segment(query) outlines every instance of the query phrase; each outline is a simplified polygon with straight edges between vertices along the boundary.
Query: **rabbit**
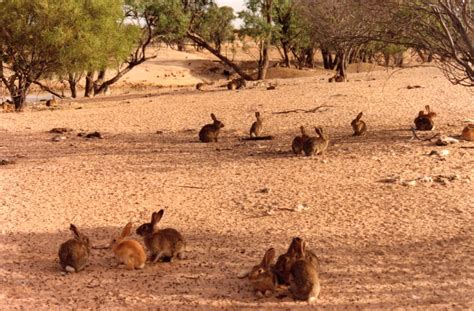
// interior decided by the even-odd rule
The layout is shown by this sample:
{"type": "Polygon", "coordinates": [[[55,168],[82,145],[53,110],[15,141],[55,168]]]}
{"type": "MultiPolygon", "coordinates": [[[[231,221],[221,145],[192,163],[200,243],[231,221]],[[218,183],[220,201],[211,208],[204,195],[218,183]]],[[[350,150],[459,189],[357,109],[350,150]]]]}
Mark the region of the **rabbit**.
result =
{"type": "Polygon", "coordinates": [[[144,269],[146,260],[146,255],[145,251],[143,247],[138,241],[131,239],[127,239],[125,238],[131,234],[132,227],[132,223],[128,223],[124,228],[121,234],[118,238],[113,239],[110,244],[110,247],[119,263],[125,264],[127,269],[131,270],[136,269],[144,269]]]}
{"type": "Polygon", "coordinates": [[[314,258],[306,253],[306,243],[302,240],[298,245],[295,258],[298,258],[292,265],[290,272],[290,278],[289,276],[290,285],[289,289],[295,300],[304,300],[310,303],[315,302],[319,295],[321,287],[319,277],[317,265],[314,261],[314,258]]]}
{"type": "Polygon", "coordinates": [[[287,252],[279,256],[273,269],[274,272],[277,277],[278,284],[289,285],[289,276],[291,267],[293,263],[296,259],[296,250],[299,244],[300,237],[293,238],[287,251],[287,252]]]}
{"type": "Polygon", "coordinates": [[[474,141],[474,124],[468,124],[463,130],[461,136],[464,140],[469,141],[474,141]]]}
{"type": "Polygon", "coordinates": [[[233,90],[245,88],[247,85],[246,80],[242,78],[238,78],[229,82],[227,85],[228,90],[233,90]]]}
{"type": "Polygon", "coordinates": [[[429,105],[426,105],[425,108],[427,113],[423,112],[425,111],[420,111],[417,118],[416,117],[414,121],[416,129],[416,130],[423,131],[430,131],[435,129],[434,120],[432,119],[437,116],[435,112],[432,112],[429,105]]]}
{"type": "Polygon", "coordinates": [[[152,215],[151,222],[143,224],[136,229],[137,234],[143,237],[146,246],[151,254],[150,261],[154,263],[161,259],[169,259],[170,262],[176,256],[182,260],[184,257],[185,242],[183,236],[176,230],[172,228],[167,228],[158,230],[157,225],[164,213],[164,209],[157,212],[153,212],[152,215]]]}
{"type": "Polygon", "coordinates": [[[229,90],[235,90],[237,89],[237,85],[235,81],[233,80],[229,82],[228,81],[227,88],[229,90]]]}
{"type": "MultiPolygon", "coordinates": [[[[284,285],[289,285],[289,279],[292,265],[296,260],[301,259],[302,254],[297,251],[301,248],[303,241],[300,237],[294,237],[286,253],[279,256],[273,270],[277,277],[278,283],[284,285]]],[[[310,257],[316,268],[319,269],[319,260],[315,253],[310,250],[306,250],[304,255],[310,257]]]]}
{"type": "Polygon", "coordinates": [[[217,120],[216,116],[212,113],[211,112],[211,117],[214,122],[212,124],[208,124],[203,127],[200,131],[199,134],[199,138],[201,142],[206,142],[204,143],[213,142],[217,142],[220,129],[224,127],[224,125],[221,121],[217,120]]]}
{"type": "Polygon", "coordinates": [[[204,89],[205,83],[201,82],[200,82],[196,84],[196,90],[203,91],[204,89]]]}
{"type": "Polygon", "coordinates": [[[324,133],[322,128],[320,127],[316,127],[315,130],[318,136],[319,137],[310,137],[304,140],[303,145],[303,150],[306,156],[310,156],[314,154],[319,155],[323,153],[327,148],[329,143],[329,139],[328,138],[324,133]]]}
{"type": "Polygon", "coordinates": [[[264,256],[260,264],[254,266],[249,273],[248,277],[254,289],[257,296],[261,297],[265,296],[269,296],[275,291],[277,284],[277,278],[273,271],[272,262],[274,261],[276,253],[274,248],[271,248],[266,251],[264,256]]]}
{"type": "Polygon", "coordinates": [[[361,119],[364,113],[360,112],[355,119],[351,122],[351,126],[352,126],[354,132],[353,136],[362,136],[366,134],[367,128],[366,123],[363,121],[361,119]]]}
{"type": "Polygon", "coordinates": [[[78,272],[84,269],[85,265],[87,264],[88,258],[90,254],[90,242],[89,238],[83,235],[79,232],[77,228],[74,224],[70,224],[70,229],[74,235],[74,238],[67,241],[60,245],[59,249],[58,254],[60,260],[60,264],[63,269],[68,272],[78,272]]]}
{"type": "Polygon", "coordinates": [[[260,136],[261,133],[263,128],[263,120],[261,117],[260,113],[258,111],[255,113],[256,119],[256,121],[251,125],[250,132],[250,137],[256,137],[260,136]]]}
{"type": "Polygon", "coordinates": [[[296,136],[293,140],[292,145],[292,149],[296,156],[302,153],[303,151],[303,146],[304,142],[309,136],[307,135],[303,126],[300,127],[301,135],[302,136],[296,136]]]}

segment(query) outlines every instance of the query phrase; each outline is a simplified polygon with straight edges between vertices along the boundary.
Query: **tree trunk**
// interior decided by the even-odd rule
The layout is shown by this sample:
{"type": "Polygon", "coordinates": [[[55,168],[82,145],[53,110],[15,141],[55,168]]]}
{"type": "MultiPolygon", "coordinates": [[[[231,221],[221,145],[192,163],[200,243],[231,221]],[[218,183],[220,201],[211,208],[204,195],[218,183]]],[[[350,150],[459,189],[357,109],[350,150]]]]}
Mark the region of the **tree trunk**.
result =
{"type": "Polygon", "coordinates": [[[328,50],[323,48],[321,50],[321,54],[322,56],[324,69],[331,69],[332,63],[331,59],[330,58],[331,56],[328,50]]]}
{"type": "MultiPolygon", "coordinates": [[[[264,80],[266,77],[269,65],[269,51],[271,43],[271,32],[269,32],[263,43],[262,54],[262,58],[259,62],[258,75],[258,80],[264,80]]],[[[267,24],[270,25],[272,24],[272,8],[273,0],[265,0],[265,3],[263,9],[262,15],[265,15],[267,24]]]]}
{"type": "MultiPolygon", "coordinates": [[[[347,56],[345,51],[339,51],[337,54],[338,64],[337,62],[336,73],[336,77],[339,77],[340,81],[346,81],[347,79],[347,70],[346,72],[347,66],[347,56]]],[[[338,81],[338,79],[335,80],[338,81]]]]}
{"type": "Polygon", "coordinates": [[[26,81],[27,80],[23,78],[19,78],[18,81],[18,88],[16,85],[12,85],[14,86],[8,89],[13,90],[15,92],[10,94],[13,102],[15,106],[15,110],[19,112],[23,110],[26,105],[26,97],[31,83],[26,81]]]}
{"type": "Polygon", "coordinates": [[[75,74],[71,73],[69,73],[68,76],[68,82],[71,93],[71,97],[73,98],[77,98],[77,80],[75,74]]]}
{"type": "Polygon", "coordinates": [[[94,86],[94,73],[93,71],[89,71],[86,75],[85,91],[84,96],[87,97],[91,97],[93,96],[94,86]]]}
{"type": "Polygon", "coordinates": [[[180,51],[185,52],[186,50],[184,40],[179,40],[181,41],[178,41],[177,45],[178,51],[180,51]]]}
{"type": "Polygon", "coordinates": [[[105,93],[109,86],[110,85],[104,86],[106,87],[101,87],[104,83],[105,78],[106,70],[100,70],[98,74],[97,80],[95,80],[93,84],[94,92],[94,96],[104,93],[105,93]]]}
{"type": "Polygon", "coordinates": [[[288,42],[281,41],[283,42],[281,42],[283,50],[284,63],[287,68],[290,68],[290,60],[289,55],[288,42]]]}
{"type": "Polygon", "coordinates": [[[307,48],[305,51],[306,57],[306,66],[310,68],[314,68],[314,49],[312,46],[311,48],[307,48]]]}

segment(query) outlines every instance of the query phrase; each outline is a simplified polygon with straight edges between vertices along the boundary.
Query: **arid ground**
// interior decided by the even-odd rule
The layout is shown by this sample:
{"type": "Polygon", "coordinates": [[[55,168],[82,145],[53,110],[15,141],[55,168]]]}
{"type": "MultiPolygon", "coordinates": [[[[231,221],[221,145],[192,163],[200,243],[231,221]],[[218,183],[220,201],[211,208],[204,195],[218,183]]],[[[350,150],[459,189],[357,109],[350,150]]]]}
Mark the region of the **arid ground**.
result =
{"type": "MultiPolygon", "coordinates": [[[[22,113],[0,113],[0,159],[15,161],[0,168],[0,309],[48,310],[79,309],[281,309],[292,310],[313,308],[304,302],[294,302],[290,295],[286,297],[256,298],[247,280],[237,279],[238,274],[260,261],[265,250],[273,245],[279,254],[284,252],[293,236],[301,236],[320,258],[322,291],[316,306],[320,309],[474,309],[473,243],[474,239],[474,143],[464,142],[444,147],[412,138],[410,127],[419,110],[429,103],[438,114],[436,131],[421,135],[426,138],[438,133],[456,137],[461,133],[465,120],[474,118],[473,93],[466,88],[450,85],[437,69],[428,66],[402,70],[378,70],[350,74],[348,83],[327,83],[330,73],[319,70],[298,78],[269,80],[278,86],[274,91],[258,84],[240,91],[229,91],[216,83],[199,92],[191,88],[134,91],[109,96],[60,104],[60,110],[30,109],[22,113]],[[181,231],[187,240],[186,259],[146,266],[143,270],[129,271],[117,266],[111,250],[105,248],[127,222],[132,221],[136,226],[149,220],[151,212],[166,209],[160,227],[173,227],[181,231]],[[65,275],[59,268],[57,253],[60,244],[71,237],[68,226],[75,223],[91,240],[94,246],[88,266],[81,273],[65,275]],[[332,140],[326,154],[309,158],[293,156],[290,143],[301,125],[323,127],[332,140]],[[214,144],[197,143],[200,126],[210,122],[211,111],[226,124],[219,142],[214,144]],[[264,132],[275,139],[267,141],[243,141],[258,109],[264,117],[264,132]],[[365,137],[352,137],[350,122],[362,110],[369,130],[365,137]],[[55,127],[68,127],[74,130],[56,143],[48,131],[55,127]],[[86,139],[76,134],[82,132],[101,131],[104,139],[86,139]],[[446,157],[428,154],[445,149],[451,152],[446,157]],[[316,112],[288,111],[297,109],[310,110],[317,107],[316,112]],[[399,180],[417,180],[404,186],[399,180]]],[[[185,61],[156,60],[157,65],[182,68],[187,85],[201,80],[185,67],[185,61]]],[[[132,73],[136,81],[149,80],[143,72],[151,69],[151,65],[132,73]]]]}

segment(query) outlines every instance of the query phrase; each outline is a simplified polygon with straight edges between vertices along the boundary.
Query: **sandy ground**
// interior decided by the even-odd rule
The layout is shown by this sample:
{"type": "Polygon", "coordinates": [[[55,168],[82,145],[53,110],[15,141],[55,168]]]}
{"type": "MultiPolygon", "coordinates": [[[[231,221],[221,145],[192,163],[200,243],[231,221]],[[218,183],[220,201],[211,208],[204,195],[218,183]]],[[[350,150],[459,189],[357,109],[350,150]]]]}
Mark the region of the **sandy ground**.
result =
{"type": "Polygon", "coordinates": [[[234,92],[211,86],[204,92],[190,90],[134,96],[83,100],[56,111],[29,111],[19,114],[0,113],[0,158],[14,160],[15,164],[0,167],[0,309],[157,309],[310,309],[309,304],[293,301],[291,297],[257,299],[246,280],[236,279],[239,272],[260,261],[265,250],[272,246],[281,254],[294,236],[304,237],[320,258],[322,290],[316,306],[320,309],[473,309],[473,244],[474,172],[473,143],[464,142],[446,147],[437,147],[428,142],[412,140],[409,128],[418,110],[429,103],[438,114],[436,132],[459,136],[465,119],[474,117],[473,93],[464,88],[450,85],[435,68],[418,68],[392,72],[352,73],[349,83],[333,84],[325,82],[329,74],[321,73],[311,77],[273,81],[279,86],[272,92],[261,86],[234,92]],[[161,226],[179,229],[188,241],[186,260],[145,266],[145,270],[129,271],[117,267],[109,249],[93,249],[88,268],[77,274],[63,275],[59,269],[57,254],[59,245],[70,237],[67,227],[73,222],[88,236],[96,247],[105,246],[129,220],[138,225],[149,220],[151,212],[166,209],[161,226]],[[324,127],[332,140],[327,154],[313,158],[295,157],[290,152],[290,144],[300,125],[324,127]],[[214,112],[225,124],[219,144],[203,144],[196,142],[199,128],[210,121],[209,112],[214,112]],[[273,141],[247,142],[237,139],[246,135],[257,109],[265,117],[265,133],[276,136],[273,141]],[[455,174],[456,179],[445,184],[434,182],[407,186],[379,182],[391,176],[410,178],[455,174]],[[350,121],[360,111],[364,111],[370,132],[364,137],[351,137],[350,121]],[[74,128],[64,141],[52,143],[48,130],[54,127],[74,128]],[[78,131],[96,131],[104,133],[103,140],[88,140],[76,136],[78,131]],[[297,108],[308,109],[323,106],[317,113],[277,113],[297,108]],[[450,150],[448,157],[428,156],[431,150],[450,150]],[[419,85],[423,88],[407,90],[407,85],[419,85]],[[306,207],[302,212],[292,211],[299,205],[306,207]]]}

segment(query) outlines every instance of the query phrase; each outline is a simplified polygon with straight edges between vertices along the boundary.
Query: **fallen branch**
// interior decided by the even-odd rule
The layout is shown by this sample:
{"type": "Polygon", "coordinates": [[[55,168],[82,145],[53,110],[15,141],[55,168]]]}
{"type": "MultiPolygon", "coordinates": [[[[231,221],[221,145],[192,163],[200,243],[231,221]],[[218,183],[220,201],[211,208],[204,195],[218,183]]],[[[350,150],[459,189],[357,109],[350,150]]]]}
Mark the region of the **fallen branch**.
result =
{"type": "Polygon", "coordinates": [[[414,127],[411,127],[412,135],[413,135],[410,140],[417,139],[421,141],[430,141],[435,138],[440,136],[440,133],[438,133],[433,136],[429,138],[421,138],[417,135],[416,130],[414,127]]]}
{"type": "Polygon", "coordinates": [[[248,137],[240,138],[240,140],[247,141],[255,141],[268,140],[272,140],[275,138],[272,136],[260,136],[256,137],[248,137]]]}
{"type": "Polygon", "coordinates": [[[64,97],[47,86],[37,81],[32,81],[32,83],[37,85],[40,86],[41,89],[52,94],[53,95],[61,99],[65,98],[64,97]]]}
{"type": "Polygon", "coordinates": [[[277,112],[273,112],[273,114],[282,114],[297,113],[301,112],[306,113],[315,113],[320,111],[321,109],[326,108],[332,108],[335,106],[330,106],[322,105],[308,110],[302,109],[298,109],[283,111],[277,112]]]}

